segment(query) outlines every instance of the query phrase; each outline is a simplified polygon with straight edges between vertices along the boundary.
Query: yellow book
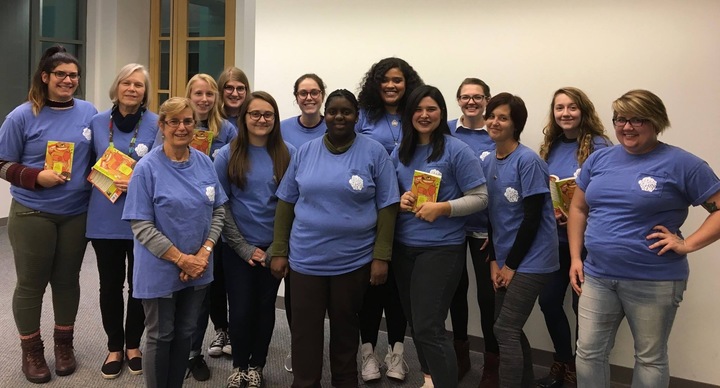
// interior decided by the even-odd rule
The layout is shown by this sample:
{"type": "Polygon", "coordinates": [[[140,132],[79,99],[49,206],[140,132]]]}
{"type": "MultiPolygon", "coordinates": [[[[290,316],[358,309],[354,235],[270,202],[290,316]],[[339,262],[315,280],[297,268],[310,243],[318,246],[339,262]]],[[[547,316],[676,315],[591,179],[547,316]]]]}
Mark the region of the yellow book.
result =
{"type": "Polygon", "coordinates": [[[553,205],[556,215],[563,215],[567,218],[569,211],[569,207],[576,187],[576,182],[574,177],[562,179],[555,175],[550,175],[550,191],[553,205]]]}
{"type": "Polygon", "coordinates": [[[195,129],[193,132],[193,139],[190,144],[190,146],[207,155],[210,156],[210,152],[212,143],[214,138],[214,134],[211,131],[199,129],[195,129]]]}
{"type": "Polygon", "coordinates": [[[426,172],[415,170],[411,187],[411,191],[417,198],[413,207],[412,211],[416,212],[418,207],[425,202],[436,202],[438,195],[441,179],[440,175],[433,174],[426,172]]]}
{"type": "Polygon", "coordinates": [[[136,163],[134,159],[111,146],[107,148],[103,154],[93,167],[87,179],[107,197],[114,204],[122,193],[113,182],[117,180],[129,180],[136,163]]]}
{"type": "Polygon", "coordinates": [[[46,151],[46,157],[44,167],[45,170],[52,170],[62,176],[68,182],[71,178],[73,157],[74,151],[74,143],[70,142],[56,141],[48,141],[46,151]]]}

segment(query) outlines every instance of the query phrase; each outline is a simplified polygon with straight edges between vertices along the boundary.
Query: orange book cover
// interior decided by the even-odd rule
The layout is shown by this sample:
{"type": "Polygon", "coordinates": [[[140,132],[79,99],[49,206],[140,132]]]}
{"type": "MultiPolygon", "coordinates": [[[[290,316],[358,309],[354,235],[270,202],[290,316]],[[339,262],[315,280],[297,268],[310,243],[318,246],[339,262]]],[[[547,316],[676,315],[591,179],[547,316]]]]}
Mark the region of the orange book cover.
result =
{"type": "Polygon", "coordinates": [[[576,182],[574,177],[562,179],[555,175],[550,175],[550,189],[552,201],[555,212],[558,216],[561,214],[567,217],[569,211],[569,207],[576,187],[576,182]]]}
{"type": "Polygon", "coordinates": [[[414,213],[420,205],[426,202],[436,202],[438,195],[441,180],[441,176],[417,170],[415,170],[411,187],[411,192],[417,196],[413,210],[414,213]]]}
{"type": "Polygon", "coordinates": [[[193,139],[190,144],[190,146],[205,154],[209,156],[210,154],[211,146],[214,138],[214,134],[211,131],[199,129],[195,129],[193,135],[193,139]]]}
{"type": "Polygon", "coordinates": [[[114,181],[121,179],[125,180],[129,179],[131,175],[136,162],[135,160],[115,148],[111,146],[107,148],[104,153],[93,167],[87,179],[107,197],[113,204],[123,192],[115,186],[114,181]]]}
{"type": "Polygon", "coordinates": [[[71,178],[74,149],[74,143],[70,142],[56,141],[48,141],[46,151],[46,157],[44,167],[47,170],[52,170],[64,177],[68,182],[71,178]]]}

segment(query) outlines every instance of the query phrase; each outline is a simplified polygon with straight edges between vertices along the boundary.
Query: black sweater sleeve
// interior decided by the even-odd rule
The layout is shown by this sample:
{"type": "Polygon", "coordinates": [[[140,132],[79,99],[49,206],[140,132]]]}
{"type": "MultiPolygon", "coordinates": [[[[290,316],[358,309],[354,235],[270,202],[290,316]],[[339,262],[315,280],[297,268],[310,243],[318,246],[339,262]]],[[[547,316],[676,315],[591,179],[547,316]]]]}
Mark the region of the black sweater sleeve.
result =
{"type": "Polygon", "coordinates": [[[544,200],[546,194],[537,194],[524,198],[522,202],[524,213],[523,219],[516,236],[505,263],[512,270],[516,270],[528,252],[537,235],[541,220],[544,200]]]}

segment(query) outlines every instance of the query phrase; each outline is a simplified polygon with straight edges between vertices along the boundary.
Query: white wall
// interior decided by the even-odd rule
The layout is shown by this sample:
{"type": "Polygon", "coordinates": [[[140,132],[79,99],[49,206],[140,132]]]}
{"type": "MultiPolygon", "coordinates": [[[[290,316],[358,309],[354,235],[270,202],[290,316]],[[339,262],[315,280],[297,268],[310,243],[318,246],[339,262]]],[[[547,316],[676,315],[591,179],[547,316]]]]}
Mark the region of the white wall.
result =
{"type": "MultiPolygon", "coordinates": [[[[562,0],[485,2],[466,0],[410,0],[391,2],[372,0],[352,2],[275,0],[256,2],[254,90],[266,90],[277,98],[282,118],[298,114],[300,110],[293,104],[292,85],[298,75],[314,71],[325,80],[329,89],[346,88],[356,92],[360,80],[371,64],[386,56],[400,56],[414,66],[426,83],[439,87],[451,105],[451,117],[460,113],[452,98],[460,81],[467,76],[478,76],[490,84],[493,94],[506,90],[522,96],[528,107],[530,116],[521,140],[536,149],[541,142],[541,129],[548,113],[552,93],[561,86],[577,86],[587,92],[595,104],[608,130],[612,130],[610,103],[626,91],[635,88],[646,88],[658,94],[667,106],[673,126],[661,139],[697,154],[720,172],[720,155],[717,151],[720,91],[720,27],[716,19],[720,12],[720,2],[708,0],[682,2],[641,0],[632,2],[613,0],[599,2],[562,0]]],[[[673,376],[719,385],[720,309],[716,298],[720,293],[720,243],[691,255],[691,278],[670,341],[671,372],[673,376]]],[[[532,345],[547,350],[553,349],[540,312],[537,308],[525,328],[532,345]]],[[[611,359],[614,364],[633,367],[633,350],[629,329],[623,324],[611,359]]],[[[686,234],[696,229],[707,214],[703,209],[692,209],[684,230],[686,234]]],[[[471,303],[471,334],[480,335],[477,307],[471,303]]]]}

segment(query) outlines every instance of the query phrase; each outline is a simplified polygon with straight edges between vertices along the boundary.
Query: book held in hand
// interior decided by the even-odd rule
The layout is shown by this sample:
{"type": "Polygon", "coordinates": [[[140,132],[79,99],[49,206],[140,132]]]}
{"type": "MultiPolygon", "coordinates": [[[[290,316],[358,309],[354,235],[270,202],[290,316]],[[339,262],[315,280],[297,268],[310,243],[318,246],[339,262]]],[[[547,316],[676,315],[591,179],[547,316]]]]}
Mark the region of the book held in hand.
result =
{"type": "Polygon", "coordinates": [[[214,138],[213,132],[207,130],[199,129],[195,129],[193,132],[193,139],[190,144],[190,146],[207,155],[210,156],[210,152],[212,143],[214,138]]]}
{"type": "Polygon", "coordinates": [[[117,180],[129,180],[136,162],[133,158],[110,146],[106,150],[93,167],[87,179],[108,198],[114,204],[123,192],[113,183],[117,180]]]}
{"type": "Polygon", "coordinates": [[[441,179],[440,175],[433,174],[426,172],[415,170],[411,187],[411,192],[416,195],[416,200],[412,210],[415,213],[420,205],[426,202],[436,202],[437,200],[441,179]]]}
{"type": "Polygon", "coordinates": [[[56,141],[48,141],[46,151],[46,157],[44,167],[45,170],[51,170],[62,176],[68,182],[71,178],[72,166],[74,150],[74,143],[70,142],[56,141]]]}
{"type": "Polygon", "coordinates": [[[562,179],[555,175],[550,175],[550,190],[554,211],[555,209],[556,216],[564,215],[563,216],[567,217],[569,212],[569,207],[576,187],[576,182],[574,177],[562,179]]]}

